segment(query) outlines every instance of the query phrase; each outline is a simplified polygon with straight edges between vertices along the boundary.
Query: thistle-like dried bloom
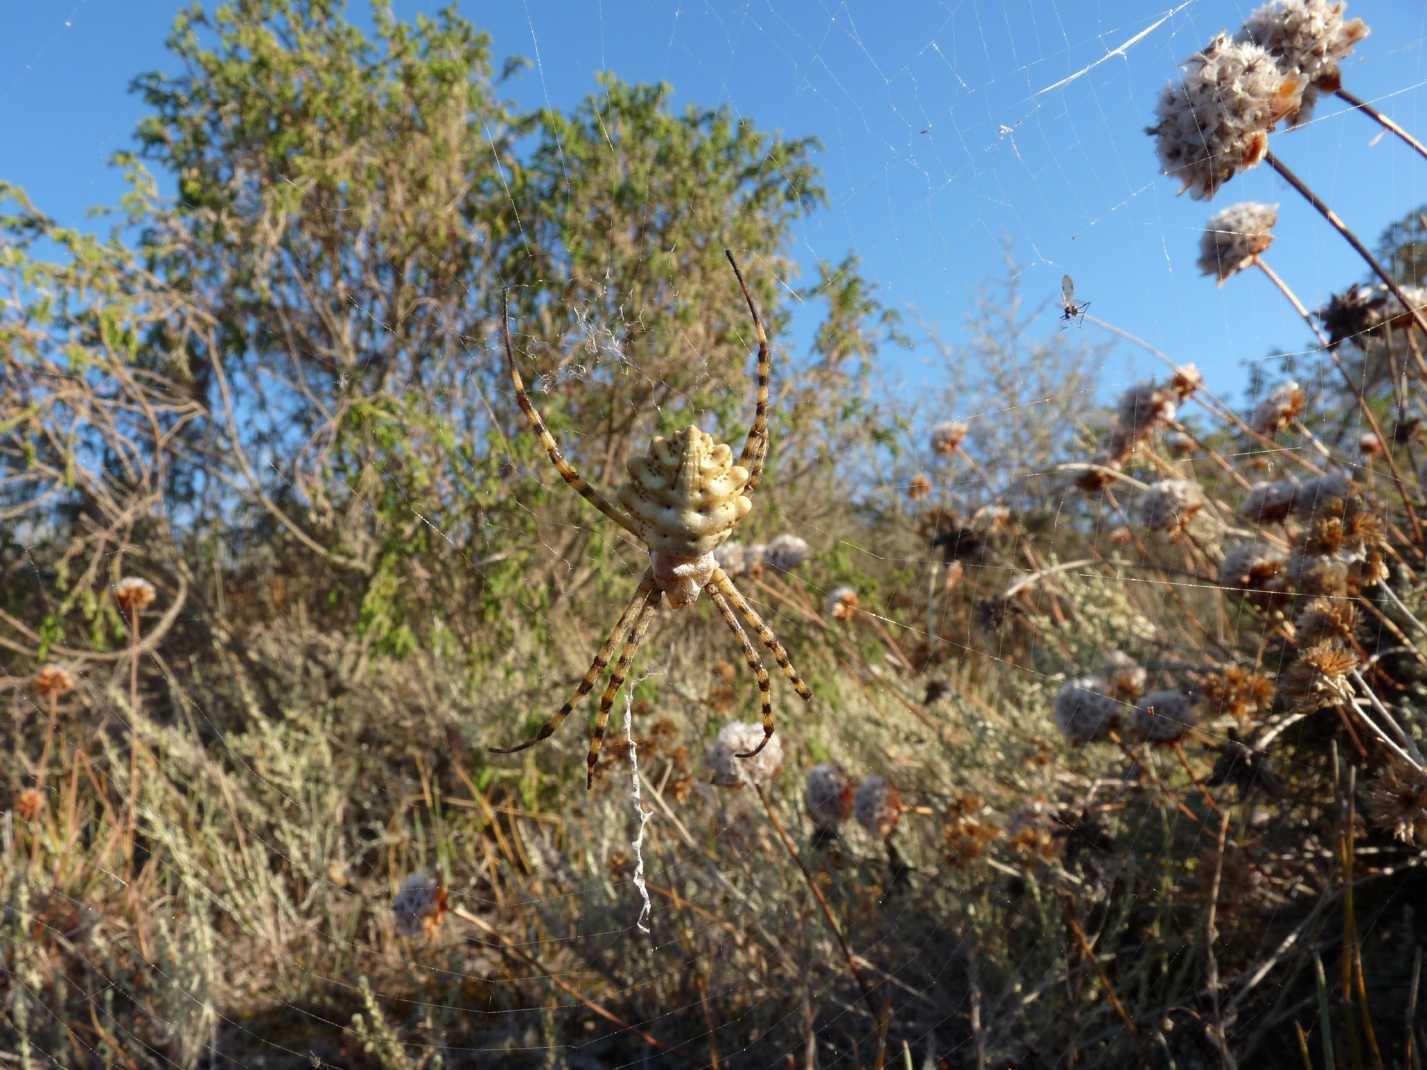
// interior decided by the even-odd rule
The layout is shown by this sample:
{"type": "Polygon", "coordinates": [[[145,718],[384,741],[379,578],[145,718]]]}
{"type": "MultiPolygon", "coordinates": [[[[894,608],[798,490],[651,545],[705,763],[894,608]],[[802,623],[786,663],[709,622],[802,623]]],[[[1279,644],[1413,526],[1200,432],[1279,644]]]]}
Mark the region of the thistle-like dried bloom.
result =
{"type": "Polygon", "coordinates": [[[1313,598],[1304,607],[1295,622],[1296,637],[1300,644],[1311,644],[1323,639],[1345,639],[1353,634],[1357,621],[1357,608],[1355,603],[1346,599],[1313,598]]]}
{"type": "Polygon", "coordinates": [[[1107,686],[1107,691],[1110,696],[1122,702],[1134,702],[1143,692],[1148,680],[1148,671],[1123,651],[1115,650],[1106,656],[1100,671],[1100,677],[1107,686]]]}
{"type": "Polygon", "coordinates": [[[1119,428],[1130,438],[1139,438],[1173,420],[1176,413],[1176,395],[1173,391],[1159,387],[1151,380],[1132,385],[1121,396],[1117,404],[1116,414],[1119,428]]]}
{"type": "Polygon", "coordinates": [[[1289,119],[1295,125],[1304,122],[1311,114],[1319,90],[1334,92],[1340,87],[1339,66],[1356,44],[1370,34],[1367,24],[1360,18],[1345,20],[1343,14],[1346,4],[1342,2],[1331,3],[1326,0],[1272,0],[1254,11],[1246,21],[1238,36],[1263,47],[1274,57],[1283,71],[1298,78],[1305,86],[1301,104],[1289,119]]]}
{"type": "Polygon", "coordinates": [[[1378,435],[1372,432],[1365,432],[1359,436],[1358,447],[1361,454],[1366,458],[1370,458],[1381,455],[1384,451],[1384,445],[1378,435]]]}
{"type": "Polygon", "coordinates": [[[1220,285],[1234,274],[1250,266],[1255,258],[1272,244],[1273,238],[1271,231],[1277,220],[1278,205],[1253,202],[1242,202],[1225,208],[1211,217],[1201,238],[1198,266],[1202,274],[1216,276],[1220,285]]]}
{"type": "Polygon", "coordinates": [[[856,590],[847,586],[840,586],[830,591],[825,600],[825,612],[835,620],[842,621],[849,621],[854,617],[858,607],[858,595],[856,590]]]}
{"type": "Polygon", "coordinates": [[[853,801],[853,811],[858,823],[878,839],[885,840],[895,828],[903,811],[902,801],[898,790],[881,777],[873,775],[864,779],[857,789],[853,801]]]}
{"type": "Polygon", "coordinates": [[[1349,562],[1337,555],[1295,552],[1288,559],[1286,577],[1293,587],[1303,594],[1341,597],[1347,594],[1349,562]]]}
{"type": "Polygon", "coordinates": [[[743,575],[747,570],[748,548],[741,543],[734,541],[729,541],[722,544],[713,551],[714,559],[721,569],[731,578],[743,575]]]}
{"type": "Polygon", "coordinates": [[[1007,506],[999,504],[990,504],[978,508],[971,518],[970,525],[972,531],[979,534],[988,535],[996,535],[1001,533],[1011,524],[1011,510],[1007,506]]]}
{"type": "Polygon", "coordinates": [[[46,807],[46,799],[44,793],[32,787],[20,791],[15,797],[13,804],[13,809],[17,816],[26,821],[34,821],[46,807]]]}
{"type": "Polygon", "coordinates": [[[1395,837],[1403,842],[1427,844],[1427,772],[1413,768],[1399,761],[1393,761],[1383,769],[1367,792],[1366,808],[1369,819],[1376,825],[1392,832],[1395,837]]]}
{"type": "Polygon", "coordinates": [[[434,878],[419,872],[408,877],[392,901],[391,908],[398,931],[408,936],[424,935],[427,939],[435,934],[449,908],[446,890],[434,878]]]}
{"type": "Polygon", "coordinates": [[[967,435],[969,430],[968,425],[960,421],[947,421],[935,425],[932,429],[930,439],[931,450],[935,453],[941,455],[949,455],[955,452],[967,435]]]}
{"type": "Polygon", "coordinates": [[[1171,688],[1150,693],[1134,708],[1134,732],[1149,742],[1170,743],[1178,740],[1188,733],[1195,723],[1193,703],[1183,692],[1171,688]]]}
{"type": "Polygon", "coordinates": [[[1195,440],[1189,435],[1181,431],[1172,431],[1164,436],[1164,444],[1171,456],[1178,458],[1186,457],[1193,453],[1197,447],[1195,440]]]}
{"type": "Polygon", "coordinates": [[[1271,708],[1276,691],[1273,681],[1269,677],[1232,664],[1223,671],[1209,675],[1204,681],[1201,689],[1206,703],[1214,715],[1226,713],[1242,721],[1252,714],[1266,711],[1271,708]]]}
{"type": "Polygon", "coordinates": [[[1278,386],[1255,408],[1248,421],[1253,430],[1264,435],[1270,435],[1286,426],[1300,415],[1303,410],[1306,400],[1304,392],[1296,382],[1290,380],[1278,386]]]}
{"type": "Polygon", "coordinates": [[[1152,532],[1175,532],[1183,529],[1192,517],[1204,507],[1205,501],[1202,491],[1196,483],[1188,480],[1173,479],[1160,481],[1152,485],[1144,495],[1141,502],[1141,511],[1145,527],[1152,532]]]}
{"type": "Polygon", "coordinates": [[[142,611],[155,601],[158,592],[148,580],[136,577],[124,577],[114,587],[114,598],[127,617],[142,611]]]}
{"type": "Polygon", "coordinates": [[[753,752],[765,740],[764,731],[760,725],[743,722],[729,722],[721,729],[707,758],[713,771],[712,783],[720,786],[733,787],[746,783],[768,784],[781,768],[783,763],[782,737],[776,734],[768,739],[766,746],[754,756],[747,758],[737,757],[741,753],[753,752]]]}
{"type": "MultiPolygon", "coordinates": [[[[1331,297],[1328,304],[1316,313],[1329,337],[1329,349],[1335,348],[1345,341],[1353,341],[1361,348],[1365,347],[1367,339],[1379,337],[1393,330],[1411,330],[1414,325],[1411,313],[1383,283],[1373,285],[1357,284],[1342,293],[1331,297]]],[[[1401,284],[1400,288],[1412,309],[1427,310],[1427,288],[1401,284]]]]}
{"type": "Polygon", "coordinates": [[[1347,502],[1356,496],[1356,491],[1348,475],[1337,470],[1305,481],[1300,487],[1294,501],[1294,511],[1301,520],[1310,521],[1318,517],[1343,515],[1347,508],[1347,502]]]}
{"type": "Polygon", "coordinates": [[[1145,131],[1156,139],[1156,149],[1163,172],[1177,178],[1195,199],[1208,199],[1238,171],[1260,163],[1268,150],[1268,132],[1283,118],[1299,108],[1303,86],[1301,79],[1283,73],[1267,50],[1250,42],[1234,41],[1222,33],[1181,65],[1185,73],[1180,83],[1165,87],[1156,109],[1157,123],[1145,131]]]}
{"type": "Polygon", "coordinates": [[[1246,594],[1270,594],[1282,591],[1282,579],[1287,566],[1287,555],[1274,547],[1260,543],[1243,543],[1232,548],[1221,561],[1218,572],[1218,582],[1223,588],[1246,594]]]}
{"type": "Polygon", "coordinates": [[[930,477],[924,473],[919,473],[911,479],[906,488],[907,497],[913,501],[924,499],[931,493],[932,485],[930,477]]]}
{"type": "Polygon", "coordinates": [[[1116,473],[1121,469],[1121,462],[1116,458],[1106,455],[1100,455],[1091,460],[1088,467],[1078,473],[1075,480],[1076,486],[1083,491],[1091,493],[1101,490],[1116,480],[1116,473]]]}
{"type": "Polygon", "coordinates": [[[1169,386],[1182,402],[1186,400],[1203,387],[1203,375],[1194,363],[1189,363],[1175,367],[1169,386]]]}
{"type": "Polygon", "coordinates": [[[1260,523],[1282,522],[1292,512],[1299,489],[1298,484],[1289,478],[1270,482],[1259,482],[1254,484],[1242,505],[1240,511],[1245,518],[1260,523]]]}
{"type": "Polygon", "coordinates": [[[822,763],[809,770],[805,782],[805,804],[815,827],[826,832],[832,832],[850,817],[853,809],[853,791],[850,779],[842,767],[833,763],[822,763]]]}
{"type": "Polygon", "coordinates": [[[47,664],[38,671],[32,681],[33,688],[42,697],[59,697],[73,690],[76,686],[74,678],[65,668],[52,664],[47,664]]]}
{"type": "Polygon", "coordinates": [[[1077,745],[1093,742],[1102,739],[1117,726],[1124,707],[1109,695],[1109,685],[1098,677],[1083,677],[1069,680],[1061,688],[1055,697],[1053,711],[1056,728],[1071,743],[1077,745]]]}
{"type": "Polygon", "coordinates": [[[792,533],[785,533],[777,536],[767,545],[765,559],[766,565],[778,573],[786,573],[796,568],[806,561],[810,553],[809,543],[792,533]]]}
{"type": "Polygon", "coordinates": [[[1298,659],[1282,676],[1281,692],[1291,708],[1301,711],[1310,711],[1341,702],[1342,683],[1347,673],[1358,665],[1358,659],[1355,653],[1336,640],[1320,640],[1307,646],[1298,659]]]}

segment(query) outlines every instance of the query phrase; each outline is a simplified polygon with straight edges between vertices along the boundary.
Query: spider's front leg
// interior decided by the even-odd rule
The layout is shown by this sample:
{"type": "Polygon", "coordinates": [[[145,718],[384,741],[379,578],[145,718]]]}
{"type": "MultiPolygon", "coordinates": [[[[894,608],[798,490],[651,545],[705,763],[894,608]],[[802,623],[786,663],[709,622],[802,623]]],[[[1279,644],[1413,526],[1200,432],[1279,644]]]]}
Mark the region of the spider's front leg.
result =
{"type": "Polygon", "coordinates": [[[771,362],[769,341],[755,303],[731,251],[726,249],[725,254],[733,270],[752,317],[759,345],[758,354],[755,415],[738,463],[750,471],[750,478],[744,490],[745,494],[752,493],[760,481],[768,448],[768,431],[767,416],[771,362]]]}

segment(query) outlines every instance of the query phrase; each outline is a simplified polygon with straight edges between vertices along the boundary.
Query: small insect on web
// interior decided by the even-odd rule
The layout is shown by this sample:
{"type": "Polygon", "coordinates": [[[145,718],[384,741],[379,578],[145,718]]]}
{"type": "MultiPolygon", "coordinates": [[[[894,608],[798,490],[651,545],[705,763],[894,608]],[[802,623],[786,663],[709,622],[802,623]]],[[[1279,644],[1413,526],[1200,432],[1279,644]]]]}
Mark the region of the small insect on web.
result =
{"type": "Polygon", "coordinates": [[[1076,303],[1074,292],[1074,281],[1068,273],[1062,276],[1061,289],[1061,303],[1062,307],[1061,320],[1067,322],[1078,320],[1083,321],[1086,312],[1091,302],[1076,303]]]}
{"type": "Polygon", "coordinates": [[[504,344],[518,403],[562,479],[593,506],[647,546],[651,559],[633,596],[570,699],[525,742],[512,746],[488,748],[495,753],[516,753],[548,738],[591,690],[622,643],[622,649],[601,699],[587,759],[587,789],[591,784],[613,704],[656,609],[666,596],[672,609],[691,605],[704,589],[739,643],[760,690],[764,738],[753,750],[736,755],[746,759],[759,753],[774,733],[770,682],[765,666],[739,620],[741,615],[806,702],[813,696],[788,658],[786,650],[712,556],[752,508],[751,496],[760,481],[767,452],[767,414],[771,360],[768,339],[755,304],[731,252],[725,251],[753,321],[758,344],[756,413],[736,465],[730,447],[693,426],[672,438],[655,437],[646,454],[629,461],[630,479],[620,489],[614,503],[584,480],[567,460],[528,397],[515,361],[507,307],[503,307],[504,344]]]}

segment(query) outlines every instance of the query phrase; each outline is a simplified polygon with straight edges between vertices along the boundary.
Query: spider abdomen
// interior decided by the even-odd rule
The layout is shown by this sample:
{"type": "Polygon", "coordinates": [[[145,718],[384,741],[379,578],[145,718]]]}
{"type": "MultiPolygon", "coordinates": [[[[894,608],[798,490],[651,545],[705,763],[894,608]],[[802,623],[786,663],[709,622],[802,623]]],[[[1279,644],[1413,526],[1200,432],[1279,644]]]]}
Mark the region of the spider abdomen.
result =
{"type": "Polygon", "coordinates": [[[670,439],[656,436],[645,455],[631,459],[628,465],[630,479],[619,489],[619,500],[643,529],[643,537],[651,551],[686,559],[697,559],[717,548],[751,509],[751,501],[743,492],[750,478],[747,468],[732,463],[731,448],[691,425],[683,434],[670,439]]]}

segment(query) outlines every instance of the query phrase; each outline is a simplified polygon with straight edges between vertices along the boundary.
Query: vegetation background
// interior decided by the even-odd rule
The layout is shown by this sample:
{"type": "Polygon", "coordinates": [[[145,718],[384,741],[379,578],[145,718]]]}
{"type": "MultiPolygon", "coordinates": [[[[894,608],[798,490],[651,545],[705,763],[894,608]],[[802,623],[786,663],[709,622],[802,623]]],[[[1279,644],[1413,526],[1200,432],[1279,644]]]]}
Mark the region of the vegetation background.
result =
{"type": "MultiPolygon", "coordinates": [[[[129,187],[110,239],[57,225],[23,189],[0,184],[0,663],[6,706],[0,845],[0,1061],[31,1066],[924,1065],[1418,1065],[1427,778],[1423,773],[1421,387],[1423,210],[1405,203],[1362,286],[1345,244],[1343,295],[1309,323],[1322,342],[1276,360],[1240,415],[1182,363],[1102,407],[1095,373],[1110,344],[1159,350],[1080,310],[1026,300],[1012,247],[958,342],[884,304],[855,253],[822,264],[798,299],[821,310],[807,351],[775,350],[772,452],[737,572],[816,693],[808,709],[777,688],[781,762],[730,772],[719,732],[756,712],[756,691],[721,620],[706,604],[657,622],[636,674],[594,790],[585,792],[582,718],[518,758],[485,751],[529,734],[572,689],[648,561],[557,479],[514,405],[499,333],[506,294],[521,367],[548,424],[592,482],[612,489],[650,437],[695,423],[736,443],[751,419],[751,326],[721,251],[736,251],[776,344],[787,333],[791,229],[829,201],[813,139],[780,137],[725,109],[671,109],[668,88],[609,77],[575,110],[516,110],[487,38],[455,12],[406,24],[378,3],[368,32],[326,0],[240,0],[179,15],[168,44],[183,73],[134,80],[149,112],[121,166],[129,187]],[[947,400],[989,418],[969,429],[892,402],[879,363],[916,337],[945,361],[947,400]]],[[[1269,239],[1205,270],[1266,269],[1269,239]]]]}

